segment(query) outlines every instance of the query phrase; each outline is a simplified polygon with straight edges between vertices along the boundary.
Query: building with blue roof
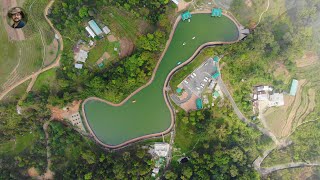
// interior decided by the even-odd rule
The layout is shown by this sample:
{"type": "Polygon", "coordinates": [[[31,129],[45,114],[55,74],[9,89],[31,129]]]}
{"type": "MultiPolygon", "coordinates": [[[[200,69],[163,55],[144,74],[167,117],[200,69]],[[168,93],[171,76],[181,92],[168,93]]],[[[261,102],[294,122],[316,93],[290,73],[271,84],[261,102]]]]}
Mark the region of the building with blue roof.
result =
{"type": "Polygon", "coordinates": [[[212,17],[221,17],[222,13],[222,9],[220,8],[213,8],[211,14],[212,17]]]}
{"type": "Polygon", "coordinates": [[[298,80],[294,79],[293,79],[290,90],[290,94],[291,96],[295,96],[297,92],[298,86],[298,80]]]}
{"type": "Polygon", "coordinates": [[[103,33],[101,29],[99,27],[94,20],[90,20],[88,23],[91,28],[95,33],[95,34],[99,36],[100,35],[103,33]]]}
{"type": "Polygon", "coordinates": [[[187,11],[183,13],[182,12],[181,17],[183,21],[186,20],[190,19],[191,17],[191,13],[188,11],[187,11]]]}

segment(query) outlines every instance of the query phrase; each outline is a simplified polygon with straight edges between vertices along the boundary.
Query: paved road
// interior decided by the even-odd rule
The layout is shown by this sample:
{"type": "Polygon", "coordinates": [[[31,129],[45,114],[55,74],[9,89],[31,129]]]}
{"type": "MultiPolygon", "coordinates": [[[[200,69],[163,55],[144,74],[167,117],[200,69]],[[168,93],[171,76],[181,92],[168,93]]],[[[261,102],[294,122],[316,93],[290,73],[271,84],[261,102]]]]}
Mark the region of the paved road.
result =
{"type": "Polygon", "coordinates": [[[247,124],[249,126],[254,128],[258,130],[265,135],[271,138],[277,145],[280,144],[280,143],[274,134],[270,131],[264,128],[260,127],[253,123],[244,116],[237,106],[233,98],[229,92],[223,81],[220,76],[218,79],[218,85],[219,85],[221,90],[224,94],[229,100],[233,107],[234,111],[240,120],[247,124]]]}

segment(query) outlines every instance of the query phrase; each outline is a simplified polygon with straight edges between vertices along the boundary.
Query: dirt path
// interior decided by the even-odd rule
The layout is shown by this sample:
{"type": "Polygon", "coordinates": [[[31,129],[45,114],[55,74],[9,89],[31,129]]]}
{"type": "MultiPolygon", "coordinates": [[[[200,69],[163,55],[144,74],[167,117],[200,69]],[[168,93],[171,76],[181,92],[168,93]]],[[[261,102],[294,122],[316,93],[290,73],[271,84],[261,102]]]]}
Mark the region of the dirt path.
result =
{"type": "MultiPolygon", "coordinates": [[[[2,100],[4,96],[10,92],[12,90],[18,86],[31,78],[35,78],[41,73],[51,69],[59,66],[60,64],[61,53],[63,50],[63,40],[61,35],[60,32],[55,29],[51,21],[45,15],[45,19],[46,19],[48,23],[54,31],[59,37],[60,46],[60,50],[57,52],[60,52],[57,57],[56,61],[52,64],[38,71],[33,74],[26,77],[17,82],[11,86],[9,87],[1,93],[0,94],[0,100],[2,100]]],[[[54,0],[51,0],[47,6],[46,7],[44,13],[46,15],[48,14],[48,10],[51,6],[53,4],[54,0]]]]}
{"type": "Polygon", "coordinates": [[[50,180],[54,178],[53,177],[54,173],[49,169],[51,169],[51,165],[52,163],[50,158],[51,156],[50,148],[49,143],[49,134],[47,130],[48,128],[49,123],[53,120],[51,118],[50,120],[44,123],[43,127],[44,133],[45,131],[46,141],[47,157],[47,168],[46,173],[41,176],[41,180],[42,179],[50,180]]]}
{"type": "Polygon", "coordinates": [[[268,5],[267,3],[267,9],[266,7],[265,11],[263,11],[260,15],[258,23],[252,28],[254,29],[260,24],[263,14],[267,12],[269,8],[270,4],[270,0],[267,1],[268,5]]]}

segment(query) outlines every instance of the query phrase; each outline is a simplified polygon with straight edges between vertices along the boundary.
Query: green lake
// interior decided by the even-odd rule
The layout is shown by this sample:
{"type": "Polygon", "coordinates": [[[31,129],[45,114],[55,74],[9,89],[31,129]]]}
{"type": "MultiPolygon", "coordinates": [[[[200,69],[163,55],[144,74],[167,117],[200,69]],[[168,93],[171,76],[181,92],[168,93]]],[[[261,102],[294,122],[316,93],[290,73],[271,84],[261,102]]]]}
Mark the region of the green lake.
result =
{"type": "Polygon", "coordinates": [[[117,145],[125,142],[131,139],[150,134],[162,132],[169,128],[171,123],[171,117],[169,109],[166,105],[162,91],[166,77],[172,69],[176,66],[179,61],[184,62],[194,53],[199,46],[207,42],[221,41],[226,42],[234,41],[238,39],[238,31],[237,27],[232,20],[224,16],[219,18],[210,16],[210,14],[193,14],[190,22],[181,20],[176,29],[173,38],[167,51],[161,62],[156,74],[154,81],[150,85],[139,92],[130,99],[123,105],[119,107],[115,107],[99,101],[93,100],[87,102],[84,106],[86,117],[91,128],[100,141],[108,145],[117,145]],[[136,103],[132,103],[132,100],[136,100],[136,103]],[[183,45],[184,41],[187,44],[183,45]]]}

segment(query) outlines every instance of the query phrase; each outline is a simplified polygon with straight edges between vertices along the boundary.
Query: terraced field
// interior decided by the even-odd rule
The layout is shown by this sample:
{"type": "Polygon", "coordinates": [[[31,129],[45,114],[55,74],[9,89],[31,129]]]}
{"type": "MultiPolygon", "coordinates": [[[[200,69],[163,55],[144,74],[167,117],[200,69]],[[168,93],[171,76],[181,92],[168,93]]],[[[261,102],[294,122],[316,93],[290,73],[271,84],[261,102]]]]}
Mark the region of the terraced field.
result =
{"type": "MultiPolygon", "coordinates": [[[[28,0],[24,1],[18,1],[18,5],[23,3],[23,8],[27,11],[29,19],[26,26],[23,30],[26,39],[22,41],[12,41],[9,39],[5,28],[0,28],[0,54],[2,55],[0,58],[0,92],[11,86],[18,81],[24,77],[31,74],[36,71],[42,68],[45,61],[53,62],[56,56],[52,56],[52,52],[57,53],[58,47],[54,48],[51,52],[46,51],[46,47],[49,47],[52,42],[54,38],[54,34],[50,27],[45,20],[44,16],[43,11],[48,2],[45,0],[36,1],[34,0],[28,0]]],[[[3,19],[0,19],[0,23],[1,27],[4,27],[3,19]]],[[[1,10],[2,9],[2,5],[0,5],[1,10]]]]}

